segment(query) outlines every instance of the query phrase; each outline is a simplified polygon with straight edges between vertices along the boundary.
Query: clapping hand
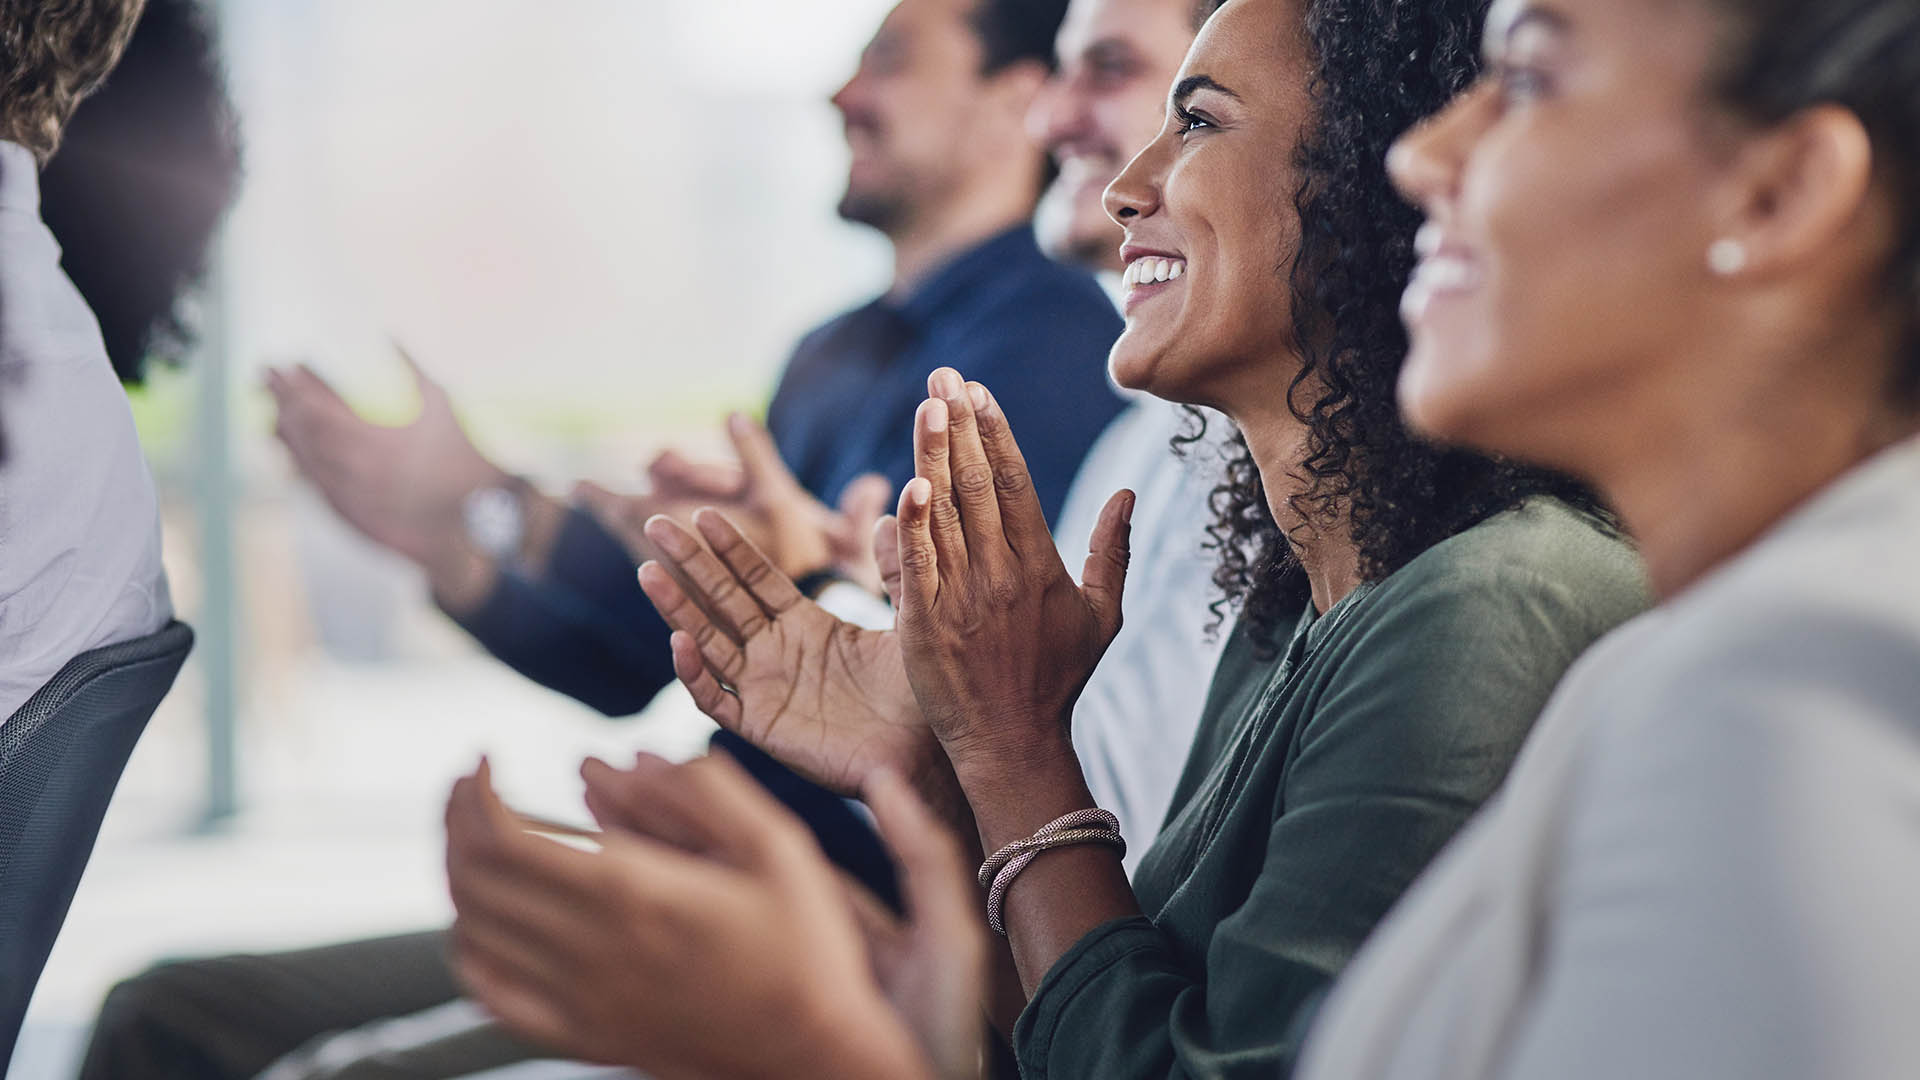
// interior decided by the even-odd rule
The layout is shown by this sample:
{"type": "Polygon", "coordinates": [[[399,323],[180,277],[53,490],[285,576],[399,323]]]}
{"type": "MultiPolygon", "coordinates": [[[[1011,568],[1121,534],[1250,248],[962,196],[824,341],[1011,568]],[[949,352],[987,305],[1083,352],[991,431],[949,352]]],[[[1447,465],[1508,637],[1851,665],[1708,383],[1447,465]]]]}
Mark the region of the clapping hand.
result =
{"type": "Polygon", "coordinates": [[[463,497],[482,486],[504,482],[508,475],[483,457],[460,425],[446,391],[401,349],[400,355],[412,374],[421,399],[421,412],[412,422],[397,426],[376,425],[358,415],[327,383],[305,365],[267,372],[266,385],[277,405],[276,434],[289,451],[297,470],[352,527],[376,542],[424,566],[443,559],[464,535],[461,514],[463,497]]]}
{"type": "Polygon", "coordinates": [[[723,755],[679,767],[643,755],[628,772],[590,762],[584,769],[590,806],[607,829],[599,852],[578,851],[522,831],[491,791],[486,767],[457,784],[448,805],[448,875],[457,915],[453,938],[454,969],[471,993],[514,1031],[558,1052],[595,1061],[631,1065],[663,1078],[744,1075],[829,1075],[855,1077],[978,1077],[985,952],[958,847],[896,781],[877,776],[868,793],[884,835],[905,869],[912,922],[893,927],[884,959],[858,908],[803,826],[723,755]]]}
{"type": "Polygon", "coordinates": [[[647,468],[651,489],[646,495],[620,495],[591,484],[577,485],[574,495],[642,561],[657,554],[645,534],[645,521],[660,513],[690,525],[694,510],[708,505],[724,509],[742,532],[786,575],[793,578],[830,570],[876,593],[881,587],[869,540],[876,520],[885,512],[892,490],[885,478],[871,473],[848,484],[837,509],[827,506],[802,487],[785,463],[764,425],[737,413],[728,419],[727,430],[738,461],[731,463],[694,462],[673,449],[660,453],[647,468]]]}
{"type": "Polygon", "coordinates": [[[646,524],[647,539],[675,573],[654,562],[640,568],[641,586],[671,627],[674,668],[701,711],[810,779],[842,794],[855,794],[874,771],[886,768],[904,777],[950,821],[961,822],[965,809],[946,759],[923,718],[907,678],[895,632],[863,629],[836,617],[805,597],[725,515],[708,508],[693,515],[698,537],[674,520],[658,516],[646,524]]]}
{"type": "Polygon", "coordinates": [[[1016,764],[1029,753],[1066,751],[1072,705],[1121,626],[1121,599],[1127,567],[1132,493],[1122,491],[1109,500],[1095,529],[1081,584],[1074,582],[1054,546],[1027,468],[1001,409],[982,385],[965,383],[952,369],[939,369],[929,379],[930,398],[918,412],[915,425],[916,477],[902,494],[899,510],[900,607],[897,626],[909,679],[928,722],[954,763],[981,755],[1016,764]]]}

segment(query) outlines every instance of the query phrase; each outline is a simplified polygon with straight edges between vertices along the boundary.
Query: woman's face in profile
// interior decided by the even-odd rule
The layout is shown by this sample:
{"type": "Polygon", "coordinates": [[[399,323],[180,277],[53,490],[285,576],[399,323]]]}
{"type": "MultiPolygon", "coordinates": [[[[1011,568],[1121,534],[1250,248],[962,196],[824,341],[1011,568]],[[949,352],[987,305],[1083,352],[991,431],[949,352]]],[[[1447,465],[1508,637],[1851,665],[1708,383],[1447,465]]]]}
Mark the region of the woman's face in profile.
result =
{"type": "Polygon", "coordinates": [[[1195,42],[1176,80],[1167,120],[1156,138],[1111,185],[1105,198],[1109,212],[1126,231],[1125,331],[1114,347],[1110,364],[1116,382],[1169,400],[1228,408],[1291,374],[1272,371],[1271,357],[1290,346],[1292,321],[1287,277],[1296,243],[1294,150],[1312,111],[1306,91],[1309,73],[1299,0],[1234,0],[1216,14],[1195,42]]]}
{"type": "Polygon", "coordinates": [[[1485,77],[1440,115],[1401,139],[1389,159],[1395,182],[1429,217],[1419,242],[1422,258],[1402,307],[1413,344],[1398,387],[1403,410],[1414,428],[1438,438],[1578,471],[1592,464],[1582,449],[1619,431],[1610,423],[1657,385],[1667,395],[1684,374],[1689,344],[1713,333],[1697,311],[1701,291],[1717,287],[1707,256],[1716,239],[1712,215],[1715,184],[1728,157],[1707,99],[1708,70],[1718,25],[1705,0],[1497,0],[1487,22],[1485,77]]]}

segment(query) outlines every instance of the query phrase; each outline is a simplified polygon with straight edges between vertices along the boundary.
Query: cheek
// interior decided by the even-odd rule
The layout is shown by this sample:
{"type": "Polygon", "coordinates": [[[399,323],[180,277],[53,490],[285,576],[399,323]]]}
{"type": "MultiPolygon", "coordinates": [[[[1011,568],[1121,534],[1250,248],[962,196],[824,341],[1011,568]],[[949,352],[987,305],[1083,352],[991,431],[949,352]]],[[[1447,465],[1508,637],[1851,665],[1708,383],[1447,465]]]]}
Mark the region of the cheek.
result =
{"type": "Polygon", "coordinates": [[[1483,275],[1481,286],[1455,298],[1436,300],[1412,330],[1412,350],[1402,376],[1399,395],[1409,423],[1431,436],[1552,463],[1563,463],[1551,444],[1614,407],[1622,374],[1689,331],[1677,299],[1686,295],[1696,267],[1691,236],[1699,229],[1684,193],[1696,190],[1672,134],[1652,129],[1614,133],[1569,123],[1555,126],[1565,137],[1489,141],[1463,179],[1458,239],[1476,249],[1483,275]]]}

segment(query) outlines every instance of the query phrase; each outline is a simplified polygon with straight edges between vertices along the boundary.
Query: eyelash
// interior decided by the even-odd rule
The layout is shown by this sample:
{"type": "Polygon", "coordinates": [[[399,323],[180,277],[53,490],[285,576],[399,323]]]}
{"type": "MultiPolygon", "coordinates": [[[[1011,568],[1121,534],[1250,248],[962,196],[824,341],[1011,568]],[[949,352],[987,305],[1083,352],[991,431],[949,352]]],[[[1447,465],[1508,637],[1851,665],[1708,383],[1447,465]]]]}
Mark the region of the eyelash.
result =
{"type": "Polygon", "coordinates": [[[1184,108],[1176,107],[1174,111],[1175,118],[1179,123],[1179,133],[1184,136],[1200,128],[1212,128],[1216,126],[1213,122],[1203,118],[1184,108]]]}
{"type": "Polygon", "coordinates": [[[1494,74],[1503,100],[1509,103],[1531,101],[1544,96],[1550,89],[1550,80],[1543,72],[1525,67],[1501,63],[1494,74]]]}

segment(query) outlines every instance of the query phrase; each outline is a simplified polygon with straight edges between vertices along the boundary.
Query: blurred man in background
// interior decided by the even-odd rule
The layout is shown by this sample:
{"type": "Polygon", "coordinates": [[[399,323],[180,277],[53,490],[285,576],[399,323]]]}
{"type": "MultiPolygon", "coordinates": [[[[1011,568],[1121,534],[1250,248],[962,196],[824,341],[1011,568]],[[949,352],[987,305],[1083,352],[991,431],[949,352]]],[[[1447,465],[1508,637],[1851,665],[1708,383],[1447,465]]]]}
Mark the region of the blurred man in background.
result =
{"type": "MultiPolygon", "coordinates": [[[[1210,493],[1224,478],[1215,440],[1194,439],[1188,453],[1176,455],[1169,446],[1178,436],[1198,436],[1203,423],[1216,433],[1229,426],[1223,418],[1138,394],[1102,434],[1075,479],[1054,534],[1067,566],[1080,565],[1100,514],[1111,493],[1129,487],[1136,495],[1131,542],[1133,564],[1148,570],[1132,576],[1123,599],[1123,627],[1077,701],[1073,722],[1074,746],[1097,804],[1115,814],[1129,843],[1129,873],[1157,834],[1185,764],[1210,683],[1192,673],[1212,671],[1224,642],[1209,603],[1216,560],[1209,547],[1210,493]]],[[[1072,0],[1057,40],[1058,71],[1031,114],[1031,124],[1059,169],[1036,218],[1036,230],[1049,256],[1111,274],[1124,269],[1119,250],[1123,233],[1107,214],[1103,197],[1109,184],[1162,127],[1173,81],[1199,28],[1222,0],[1072,0]]]]}
{"type": "MultiPolygon", "coordinates": [[[[885,295],[808,335],[789,362],[768,413],[771,447],[799,481],[794,490],[688,470],[660,470],[650,505],[665,510],[719,502],[779,553],[782,515],[828,524],[792,534],[832,533],[833,504],[864,474],[881,473],[889,491],[911,476],[911,422],[933,368],[952,365],[994,385],[1019,430],[1050,517],[1089,445],[1122,406],[1105,377],[1105,358],[1120,321],[1092,277],[1046,260],[1028,225],[1048,169],[1024,122],[1048,74],[1064,0],[901,0],[868,47],[854,76],[835,96],[854,155],[841,215],[880,230],[894,244],[895,279],[885,295]]],[[[312,372],[297,369],[269,380],[280,409],[279,430],[300,471],[351,525],[425,569],[437,603],[493,653],[526,675],[613,715],[637,711],[673,679],[666,629],[636,586],[636,553],[585,509],[551,500],[481,455],[461,431],[446,395],[422,376],[422,416],[400,429],[367,425],[312,372]]],[[[436,933],[294,953],[168,965],[116,987],[102,1011],[84,1077],[248,1077],[314,1037],[426,1008],[456,996],[436,933]]],[[[891,877],[872,834],[835,800],[763,760],[761,778],[812,822],[829,852],[886,891],[891,877]]],[[[415,1057],[389,1075],[455,1075],[488,1064],[456,1046],[438,1064],[415,1057]]],[[[783,554],[783,568],[811,584],[825,581],[836,555],[817,546],[783,554]]],[[[760,449],[752,424],[735,424],[735,438],[747,458],[760,449]]]]}

